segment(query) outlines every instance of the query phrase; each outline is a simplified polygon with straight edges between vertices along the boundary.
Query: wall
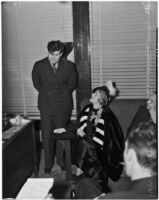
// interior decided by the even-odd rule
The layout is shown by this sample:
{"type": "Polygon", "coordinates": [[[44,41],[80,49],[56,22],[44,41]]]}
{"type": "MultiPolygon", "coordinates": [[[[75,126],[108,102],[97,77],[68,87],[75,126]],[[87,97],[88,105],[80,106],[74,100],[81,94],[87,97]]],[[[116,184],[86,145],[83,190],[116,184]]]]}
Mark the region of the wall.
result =
{"type": "MultiPolygon", "coordinates": [[[[39,118],[39,112],[37,108],[37,96],[38,94],[36,90],[33,86],[31,75],[33,66],[36,61],[42,59],[47,56],[47,45],[49,41],[54,40],[60,40],[66,42],[73,42],[72,11],[72,3],[70,2],[65,3],[59,2],[33,2],[6,2],[2,3],[2,67],[3,83],[3,112],[11,112],[27,116],[31,116],[33,118],[39,118]]],[[[67,59],[74,60],[73,50],[67,59]]],[[[74,103],[76,106],[75,97],[75,92],[74,95],[74,103]]]]}
{"type": "Polygon", "coordinates": [[[136,100],[129,99],[131,100],[125,99],[117,99],[112,103],[111,107],[114,112],[118,118],[119,121],[123,130],[124,134],[125,135],[130,124],[140,105],[142,105],[146,104],[146,100],[144,99],[134,99],[136,100]]]}

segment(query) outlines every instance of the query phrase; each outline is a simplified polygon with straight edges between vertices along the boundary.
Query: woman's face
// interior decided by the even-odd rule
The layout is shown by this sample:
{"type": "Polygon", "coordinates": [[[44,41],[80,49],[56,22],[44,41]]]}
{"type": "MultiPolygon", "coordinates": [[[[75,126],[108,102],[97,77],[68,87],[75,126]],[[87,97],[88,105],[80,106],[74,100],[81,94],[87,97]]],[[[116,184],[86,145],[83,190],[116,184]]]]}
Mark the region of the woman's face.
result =
{"type": "Polygon", "coordinates": [[[131,170],[132,162],[132,158],[130,149],[128,149],[128,142],[126,140],[125,144],[125,147],[123,155],[124,159],[124,161],[125,171],[128,176],[131,176],[131,170]]]}
{"type": "Polygon", "coordinates": [[[101,97],[101,96],[98,90],[94,93],[93,92],[90,100],[90,102],[93,104],[99,104],[100,106],[99,100],[101,97]]]}

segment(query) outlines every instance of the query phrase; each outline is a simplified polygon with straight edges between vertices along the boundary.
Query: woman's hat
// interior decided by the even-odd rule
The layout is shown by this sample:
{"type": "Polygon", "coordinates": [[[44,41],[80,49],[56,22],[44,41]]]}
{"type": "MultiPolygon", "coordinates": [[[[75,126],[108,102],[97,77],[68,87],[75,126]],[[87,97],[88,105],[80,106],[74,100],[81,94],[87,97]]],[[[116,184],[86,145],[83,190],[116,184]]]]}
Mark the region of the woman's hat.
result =
{"type": "Polygon", "coordinates": [[[119,91],[116,86],[116,83],[111,81],[112,80],[108,80],[107,82],[106,80],[106,84],[102,86],[94,88],[92,91],[92,93],[94,93],[98,90],[100,90],[104,91],[108,99],[108,103],[110,106],[110,104],[115,97],[118,96],[119,92],[119,91]]]}

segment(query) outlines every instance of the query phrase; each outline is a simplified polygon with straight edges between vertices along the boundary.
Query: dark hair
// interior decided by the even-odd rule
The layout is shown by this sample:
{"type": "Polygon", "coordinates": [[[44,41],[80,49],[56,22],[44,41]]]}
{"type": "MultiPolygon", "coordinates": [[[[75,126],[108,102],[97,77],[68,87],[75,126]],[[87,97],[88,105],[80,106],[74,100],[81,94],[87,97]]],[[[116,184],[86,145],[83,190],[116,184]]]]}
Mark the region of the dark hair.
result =
{"type": "Polygon", "coordinates": [[[126,140],[128,143],[128,148],[132,148],[135,150],[139,164],[142,166],[151,170],[153,174],[156,174],[157,170],[157,142],[156,125],[152,122],[143,122],[145,123],[141,123],[133,130],[127,135],[126,140]]]}
{"type": "Polygon", "coordinates": [[[64,45],[61,41],[57,40],[58,41],[50,41],[47,46],[48,51],[51,52],[58,51],[63,52],[64,50],[64,45]]]}

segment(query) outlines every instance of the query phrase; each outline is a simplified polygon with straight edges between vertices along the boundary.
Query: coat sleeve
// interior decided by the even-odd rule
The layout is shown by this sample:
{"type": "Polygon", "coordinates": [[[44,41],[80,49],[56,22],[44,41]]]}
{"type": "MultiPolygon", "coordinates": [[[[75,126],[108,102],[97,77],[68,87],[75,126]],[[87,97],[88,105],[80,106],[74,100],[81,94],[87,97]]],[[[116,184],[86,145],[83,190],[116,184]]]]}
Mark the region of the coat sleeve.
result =
{"type": "Polygon", "coordinates": [[[109,141],[109,145],[104,145],[104,151],[107,151],[108,153],[107,163],[106,170],[108,174],[108,175],[113,181],[117,181],[119,179],[123,169],[123,165],[120,163],[123,162],[124,143],[124,137],[123,132],[118,120],[114,114],[111,110],[109,110],[107,116],[107,124],[105,128],[106,135],[107,133],[108,135],[109,141]],[[108,148],[110,149],[107,149],[108,148]]]}
{"type": "Polygon", "coordinates": [[[32,74],[32,78],[33,84],[35,88],[39,93],[40,89],[40,75],[39,68],[37,63],[35,63],[33,67],[32,74]]]}

